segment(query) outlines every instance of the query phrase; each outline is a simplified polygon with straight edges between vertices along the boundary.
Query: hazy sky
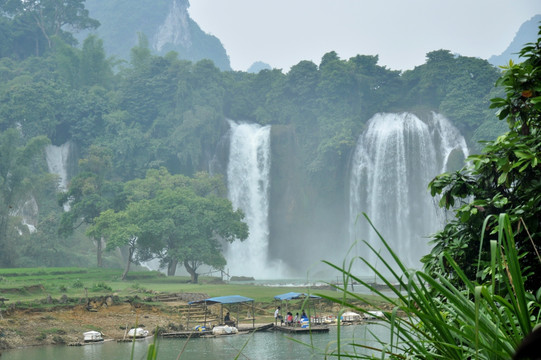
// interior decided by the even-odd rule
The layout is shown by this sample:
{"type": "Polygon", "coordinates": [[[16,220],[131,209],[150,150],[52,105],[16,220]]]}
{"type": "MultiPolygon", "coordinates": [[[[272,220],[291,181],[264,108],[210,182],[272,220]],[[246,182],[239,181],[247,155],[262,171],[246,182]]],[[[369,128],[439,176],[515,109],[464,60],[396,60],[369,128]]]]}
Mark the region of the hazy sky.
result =
{"type": "Polygon", "coordinates": [[[425,53],[440,49],[447,49],[465,56],[473,56],[483,58],[501,54],[507,47],[522,23],[541,12],[541,0],[220,0],[190,0],[189,13],[204,31],[220,39],[230,58],[232,69],[246,71],[255,61],[261,61],[287,72],[291,66],[302,60],[310,60],[319,65],[322,56],[329,51],[336,51],[341,59],[347,59],[358,54],[365,55],[379,55],[379,64],[394,70],[410,69],[425,62],[425,53]]]}

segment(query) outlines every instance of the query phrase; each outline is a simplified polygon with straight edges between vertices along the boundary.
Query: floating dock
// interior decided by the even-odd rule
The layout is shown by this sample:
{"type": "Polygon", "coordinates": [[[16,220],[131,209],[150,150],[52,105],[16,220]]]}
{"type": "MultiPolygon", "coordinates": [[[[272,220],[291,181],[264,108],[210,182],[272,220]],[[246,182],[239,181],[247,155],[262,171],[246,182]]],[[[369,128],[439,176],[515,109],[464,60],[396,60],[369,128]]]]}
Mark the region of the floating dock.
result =
{"type": "Polygon", "coordinates": [[[207,330],[201,331],[195,330],[174,332],[168,333],[163,333],[161,336],[165,338],[185,338],[214,337],[218,337],[224,335],[247,334],[253,332],[264,331],[273,329],[274,324],[273,326],[272,322],[267,324],[257,325],[255,327],[247,326],[239,326],[238,333],[230,334],[222,334],[214,335],[212,330],[207,330]]]}

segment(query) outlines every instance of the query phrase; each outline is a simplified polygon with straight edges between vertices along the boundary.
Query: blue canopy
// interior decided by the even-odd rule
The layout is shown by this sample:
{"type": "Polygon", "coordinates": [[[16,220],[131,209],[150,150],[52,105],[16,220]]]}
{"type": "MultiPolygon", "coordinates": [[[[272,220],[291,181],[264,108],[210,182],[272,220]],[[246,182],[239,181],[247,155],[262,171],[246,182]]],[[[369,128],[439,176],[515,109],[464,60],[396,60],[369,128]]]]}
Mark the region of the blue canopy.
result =
{"type": "Polygon", "coordinates": [[[225,296],[209,298],[207,299],[189,302],[189,304],[200,303],[214,304],[218,303],[223,304],[230,304],[248,302],[252,302],[255,300],[250,298],[238,295],[228,295],[230,296],[225,296]]]}
{"type": "Polygon", "coordinates": [[[315,298],[322,298],[319,296],[313,295],[309,295],[305,293],[290,292],[284,294],[278,295],[277,294],[274,298],[277,300],[288,300],[301,299],[306,297],[315,298]]]}

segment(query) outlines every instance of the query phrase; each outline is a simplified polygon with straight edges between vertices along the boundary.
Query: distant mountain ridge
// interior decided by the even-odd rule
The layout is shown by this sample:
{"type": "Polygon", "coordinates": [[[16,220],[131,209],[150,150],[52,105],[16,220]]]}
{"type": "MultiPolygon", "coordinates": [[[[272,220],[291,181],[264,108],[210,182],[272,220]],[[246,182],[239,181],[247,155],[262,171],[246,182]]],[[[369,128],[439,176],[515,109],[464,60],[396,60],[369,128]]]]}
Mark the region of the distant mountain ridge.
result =
{"type": "Polygon", "coordinates": [[[500,66],[508,64],[509,60],[513,60],[513,62],[521,62],[517,53],[521,50],[526,43],[532,42],[536,41],[541,19],[541,14],[539,14],[532,17],[532,18],[521,25],[514,38],[506,50],[502,54],[491,56],[488,60],[490,63],[496,66],[500,66]]]}
{"type": "MultiPolygon", "coordinates": [[[[109,56],[113,55],[123,59],[129,59],[131,48],[137,45],[138,39],[138,33],[143,33],[148,39],[151,50],[157,54],[162,55],[170,51],[178,52],[180,58],[196,62],[202,59],[211,59],[220,70],[231,70],[230,61],[225,49],[219,39],[212,35],[205,33],[189,15],[189,0],[87,0],[85,4],[91,17],[100,21],[101,25],[95,32],[103,41],[105,49],[109,56]]],[[[89,33],[80,34],[81,41],[89,33]]]]}

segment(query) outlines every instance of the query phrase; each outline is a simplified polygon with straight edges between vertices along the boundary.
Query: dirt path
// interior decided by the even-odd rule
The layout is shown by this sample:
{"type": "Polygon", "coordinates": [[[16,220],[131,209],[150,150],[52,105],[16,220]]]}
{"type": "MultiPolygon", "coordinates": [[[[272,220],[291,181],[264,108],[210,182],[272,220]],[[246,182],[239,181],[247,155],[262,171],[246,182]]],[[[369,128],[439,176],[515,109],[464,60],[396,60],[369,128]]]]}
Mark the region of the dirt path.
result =
{"type": "Polygon", "coordinates": [[[0,320],[0,350],[6,349],[49,344],[67,344],[83,341],[83,333],[90,330],[101,331],[106,339],[121,339],[125,337],[126,327],[130,329],[136,325],[143,327],[152,332],[156,327],[169,328],[170,324],[179,324],[179,317],[174,312],[172,307],[169,312],[166,308],[155,306],[147,306],[135,307],[127,303],[104,306],[88,311],[84,305],[78,305],[74,307],[49,311],[20,310],[4,311],[0,320]]]}

